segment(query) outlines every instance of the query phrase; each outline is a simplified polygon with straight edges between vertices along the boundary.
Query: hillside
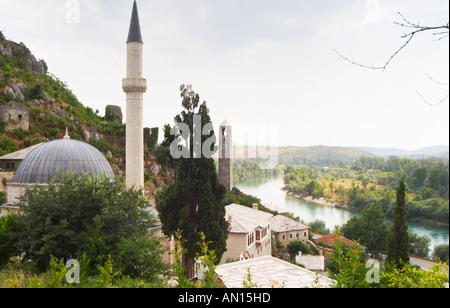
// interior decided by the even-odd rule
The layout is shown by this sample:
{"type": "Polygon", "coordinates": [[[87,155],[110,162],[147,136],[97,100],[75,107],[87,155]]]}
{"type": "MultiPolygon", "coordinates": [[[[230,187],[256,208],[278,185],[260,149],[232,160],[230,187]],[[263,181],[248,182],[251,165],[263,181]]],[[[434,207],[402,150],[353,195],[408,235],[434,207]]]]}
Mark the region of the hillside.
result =
{"type": "Polygon", "coordinates": [[[341,164],[348,165],[353,163],[362,157],[373,157],[375,156],[356,148],[333,147],[319,146],[314,146],[310,147],[279,147],[279,164],[284,165],[302,165],[324,167],[332,165],[339,165],[341,164]]]}
{"type": "Polygon", "coordinates": [[[393,148],[384,148],[362,147],[357,148],[361,150],[377,156],[383,157],[387,158],[391,156],[404,157],[416,159],[434,157],[448,159],[449,157],[449,146],[431,146],[433,147],[428,147],[416,150],[405,150],[393,148]]]}
{"type": "MultiPolygon", "coordinates": [[[[123,176],[125,171],[125,126],[122,122],[122,118],[109,110],[105,110],[105,117],[99,116],[99,111],[83,105],[65,83],[49,72],[45,60],[37,60],[23,42],[19,44],[5,39],[0,31],[0,156],[49,140],[59,139],[63,137],[67,127],[71,138],[89,143],[101,151],[108,160],[117,176],[123,176]]],[[[161,174],[161,167],[156,162],[154,153],[147,149],[145,160],[145,168],[148,190],[153,191],[159,187],[163,187],[171,178],[170,174],[161,174]]]]}

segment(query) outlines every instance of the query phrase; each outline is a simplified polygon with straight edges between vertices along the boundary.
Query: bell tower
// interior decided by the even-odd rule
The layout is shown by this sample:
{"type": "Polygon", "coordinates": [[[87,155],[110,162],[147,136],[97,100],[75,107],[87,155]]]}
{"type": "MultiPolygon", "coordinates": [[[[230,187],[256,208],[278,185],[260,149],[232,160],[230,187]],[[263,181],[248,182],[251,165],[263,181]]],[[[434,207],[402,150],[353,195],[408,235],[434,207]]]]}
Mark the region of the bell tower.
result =
{"type": "Polygon", "coordinates": [[[219,165],[218,180],[225,186],[227,190],[232,190],[233,186],[233,155],[232,132],[232,128],[226,120],[219,126],[219,165]]]}
{"type": "Polygon", "coordinates": [[[134,1],[132,14],[127,43],[127,76],[123,81],[122,86],[123,90],[126,94],[126,184],[127,188],[144,186],[144,163],[143,108],[143,95],[147,89],[147,81],[143,77],[143,43],[141,33],[138,11],[136,1],[134,1]]]}

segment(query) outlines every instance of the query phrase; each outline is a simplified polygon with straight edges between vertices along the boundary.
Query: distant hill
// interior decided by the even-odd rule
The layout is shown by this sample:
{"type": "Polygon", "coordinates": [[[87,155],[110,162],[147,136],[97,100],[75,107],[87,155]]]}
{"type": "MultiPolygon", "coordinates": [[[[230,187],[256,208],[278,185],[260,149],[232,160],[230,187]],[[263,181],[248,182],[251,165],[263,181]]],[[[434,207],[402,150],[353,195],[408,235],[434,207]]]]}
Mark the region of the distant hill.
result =
{"type": "Polygon", "coordinates": [[[354,148],[338,147],[316,146],[309,147],[279,147],[279,164],[286,165],[301,165],[325,167],[333,164],[338,165],[342,164],[347,165],[351,164],[363,157],[375,157],[375,155],[366,152],[360,149],[354,148]]]}
{"type": "Polygon", "coordinates": [[[356,147],[359,149],[366,152],[377,156],[384,157],[396,156],[399,157],[406,157],[416,159],[433,157],[444,158],[449,159],[449,146],[432,146],[416,150],[405,150],[393,148],[384,148],[362,147],[356,147]]]}

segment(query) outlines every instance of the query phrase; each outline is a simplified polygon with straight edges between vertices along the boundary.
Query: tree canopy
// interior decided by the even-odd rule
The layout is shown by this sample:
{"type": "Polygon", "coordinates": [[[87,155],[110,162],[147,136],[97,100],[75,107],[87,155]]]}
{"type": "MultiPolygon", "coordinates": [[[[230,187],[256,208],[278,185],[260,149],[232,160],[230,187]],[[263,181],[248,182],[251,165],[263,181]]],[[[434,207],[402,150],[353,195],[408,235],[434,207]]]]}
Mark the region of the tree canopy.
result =
{"type": "MultiPolygon", "coordinates": [[[[222,202],[225,192],[225,187],[218,182],[215,163],[212,158],[204,155],[204,150],[214,151],[215,137],[214,131],[210,130],[204,135],[204,127],[211,122],[206,102],[199,104],[200,96],[193,91],[191,86],[182,85],[180,89],[182,101],[183,111],[175,117],[175,128],[177,139],[172,139],[172,143],[177,142],[176,147],[187,156],[182,156],[177,159],[176,181],[158,194],[156,200],[157,207],[163,227],[163,231],[166,236],[174,235],[178,230],[182,231],[183,246],[186,251],[184,263],[188,271],[189,278],[193,268],[193,259],[200,249],[196,243],[200,241],[199,233],[205,233],[207,242],[211,242],[211,249],[215,250],[218,262],[226,248],[227,230],[228,226],[225,220],[225,208],[222,202]],[[189,128],[189,134],[176,128],[178,123],[182,123],[189,128]],[[198,129],[195,117],[200,117],[202,129],[198,129]],[[201,156],[196,155],[197,149],[202,149],[201,156]],[[193,134],[200,131],[201,137],[193,134]]],[[[168,145],[168,140],[163,143],[168,145]]]]}
{"type": "Polygon", "coordinates": [[[20,199],[19,205],[24,212],[18,219],[17,231],[11,237],[17,252],[24,253],[24,260],[36,261],[39,269],[43,271],[48,268],[51,256],[63,260],[89,258],[92,267],[106,263],[110,256],[120,265],[120,270],[122,274],[148,279],[155,279],[164,269],[160,255],[162,251],[159,239],[149,234],[154,218],[145,209],[150,206],[140,190],[125,190],[121,183],[107,178],[92,178],[86,175],[77,178],[72,173],[64,173],[58,182],[53,181],[47,186],[36,185],[31,189],[27,189],[25,193],[20,199]]]}

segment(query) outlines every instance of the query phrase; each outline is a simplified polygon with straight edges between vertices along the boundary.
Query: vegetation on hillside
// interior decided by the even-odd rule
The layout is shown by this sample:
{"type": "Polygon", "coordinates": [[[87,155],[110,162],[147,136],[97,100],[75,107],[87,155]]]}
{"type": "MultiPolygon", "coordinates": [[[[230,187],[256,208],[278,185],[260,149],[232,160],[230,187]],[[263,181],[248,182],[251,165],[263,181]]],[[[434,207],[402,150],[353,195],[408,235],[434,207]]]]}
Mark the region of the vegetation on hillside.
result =
{"type": "Polygon", "coordinates": [[[395,192],[400,182],[405,181],[407,197],[406,213],[408,220],[432,221],[448,225],[449,205],[449,164],[447,160],[432,158],[423,159],[419,161],[406,158],[369,158],[363,157],[349,167],[339,166],[341,167],[332,166],[326,169],[315,167],[299,167],[287,166],[285,170],[284,182],[286,186],[286,190],[296,195],[305,196],[312,196],[316,198],[324,198],[328,201],[332,201],[345,206],[353,210],[360,211],[369,204],[378,202],[387,218],[393,218],[393,211],[395,204],[395,192]]]}
{"type": "MultiPolygon", "coordinates": [[[[99,110],[94,111],[89,107],[84,106],[70,89],[67,84],[49,72],[44,60],[37,61],[44,69],[43,71],[27,65],[29,61],[36,61],[24,43],[18,44],[11,41],[3,40],[0,44],[4,50],[11,50],[11,54],[5,52],[0,54],[0,105],[13,101],[23,104],[29,108],[30,131],[17,130],[10,132],[2,131],[2,138],[14,143],[21,148],[47,140],[59,139],[64,136],[66,127],[68,127],[71,139],[84,140],[83,132],[89,127],[96,127],[99,134],[103,135],[124,136],[124,124],[113,121],[105,121],[105,117],[98,116],[99,110]],[[10,87],[18,84],[23,91],[14,95],[9,92],[5,91],[6,87],[10,87]]],[[[120,153],[116,147],[110,145],[106,147],[121,158],[120,153]]],[[[5,153],[14,151],[15,148],[2,147],[5,153]]]]}
{"type": "Polygon", "coordinates": [[[325,167],[333,165],[344,166],[352,164],[360,158],[363,157],[374,157],[376,156],[355,148],[332,147],[320,146],[314,146],[312,147],[280,147],[278,150],[278,163],[281,165],[310,166],[325,167]]]}
{"type": "Polygon", "coordinates": [[[247,160],[235,159],[233,165],[233,179],[235,182],[251,178],[262,176],[266,176],[277,175],[282,173],[281,168],[271,169],[266,169],[262,168],[260,162],[253,160],[247,160]]]}
{"type": "MultiPolygon", "coordinates": [[[[100,112],[82,104],[66,83],[48,71],[48,67],[44,60],[36,60],[28,48],[22,43],[18,44],[14,42],[6,40],[0,31],[0,106],[13,101],[25,105],[29,111],[29,131],[20,128],[12,131],[6,131],[6,122],[0,120],[0,156],[5,155],[48,140],[61,139],[65,134],[66,128],[68,128],[71,139],[87,142],[102,152],[111,164],[116,175],[125,174],[125,156],[124,141],[126,129],[126,124],[122,123],[121,119],[113,116],[105,109],[105,116],[101,116],[100,112]],[[10,92],[13,88],[19,91],[10,92]]],[[[155,145],[157,141],[158,129],[154,128],[145,152],[146,168],[146,182],[148,190],[152,190],[172,181],[172,176],[165,168],[156,173],[149,167],[156,164],[156,155],[155,145]]]]}

